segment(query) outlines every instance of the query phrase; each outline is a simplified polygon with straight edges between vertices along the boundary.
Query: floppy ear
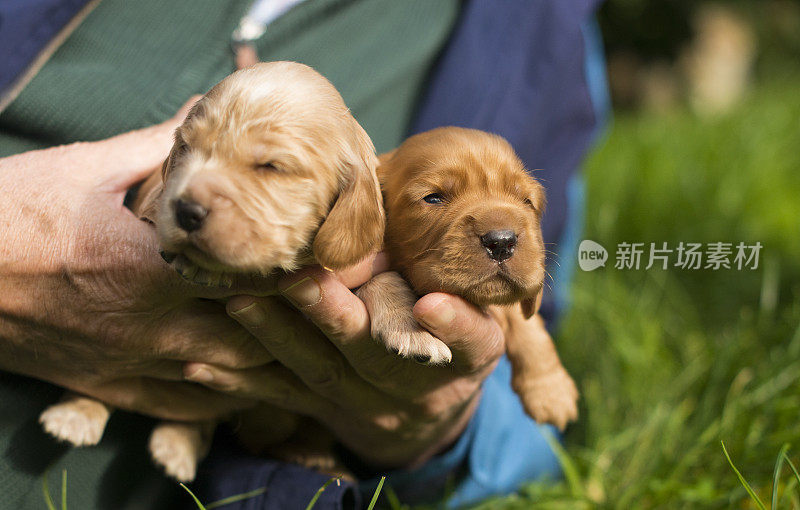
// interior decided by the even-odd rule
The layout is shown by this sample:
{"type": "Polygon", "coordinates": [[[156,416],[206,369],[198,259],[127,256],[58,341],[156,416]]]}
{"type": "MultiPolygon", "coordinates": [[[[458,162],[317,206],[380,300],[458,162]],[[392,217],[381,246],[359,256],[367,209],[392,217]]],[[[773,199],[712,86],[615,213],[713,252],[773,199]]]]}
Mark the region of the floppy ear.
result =
{"type": "Polygon", "coordinates": [[[533,178],[534,184],[531,194],[530,199],[535,208],[539,215],[541,215],[544,213],[546,206],[546,194],[545,189],[537,179],[533,178]]]}
{"type": "Polygon", "coordinates": [[[536,312],[537,313],[540,307],[542,298],[542,291],[540,290],[538,294],[533,298],[528,298],[521,301],[520,304],[523,315],[526,320],[533,316],[536,312]]]}
{"type": "Polygon", "coordinates": [[[182,133],[184,127],[195,117],[205,111],[206,105],[206,98],[212,96],[213,90],[195,102],[189,110],[182,123],[174,132],[174,142],[169,154],[165,161],[163,162],[161,172],[162,182],[165,183],[171,171],[179,156],[186,150],[187,146],[182,133]]]}
{"type": "Polygon", "coordinates": [[[135,199],[131,205],[131,210],[141,219],[149,223],[154,224],[157,216],[157,212],[160,196],[167,178],[177,157],[184,148],[184,144],[177,130],[175,136],[175,141],[171,150],[168,156],[162,164],[161,171],[152,173],[140,186],[135,199]]]}
{"type": "Polygon", "coordinates": [[[379,155],[378,157],[379,163],[381,166],[386,164],[394,155],[397,151],[397,148],[379,155]]]}
{"type": "Polygon", "coordinates": [[[165,183],[177,159],[186,148],[186,145],[182,137],[178,128],[175,133],[175,140],[168,156],[162,164],[161,175],[162,183],[165,183]]]}
{"type": "Polygon", "coordinates": [[[157,217],[159,199],[163,190],[163,186],[160,175],[156,171],[148,177],[148,178],[139,188],[135,201],[131,205],[131,209],[140,219],[149,223],[154,224],[157,217]]]}
{"type": "Polygon", "coordinates": [[[387,179],[389,173],[391,173],[389,162],[393,157],[397,151],[397,148],[390,151],[379,155],[378,160],[377,177],[382,191],[385,190],[386,183],[387,179]]]}
{"type": "Polygon", "coordinates": [[[377,160],[372,143],[362,129],[357,154],[352,154],[344,165],[342,182],[337,199],[317,233],[312,246],[313,253],[319,264],[330,269],[339,269],[350,266],[360,261],[372,252],[381,249],[385,225],[385,220],[380,189],[376,174],[377,160]]]}

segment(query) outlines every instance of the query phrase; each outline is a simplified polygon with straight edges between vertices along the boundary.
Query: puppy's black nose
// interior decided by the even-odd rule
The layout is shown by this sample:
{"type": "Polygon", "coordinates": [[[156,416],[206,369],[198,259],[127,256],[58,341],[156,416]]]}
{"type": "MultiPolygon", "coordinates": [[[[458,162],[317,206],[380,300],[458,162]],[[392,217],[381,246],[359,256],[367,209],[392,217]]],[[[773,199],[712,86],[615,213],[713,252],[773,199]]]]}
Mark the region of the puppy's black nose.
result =
{"type": "Polygon", "coordinates": [[[175,203],[175,213],[178,226],[186,232],[192,232],[200,229],[208,213],[206,209],[199,204],[178,199],[175,203]]]}
{"type": "Polygon", "coordinates": [[[480,237],[481,243],[486,249],[490,257],[498,262],[501,262],[508,259],[513,255],[514,249],[517,243],[517,237],[512,230],[492,230],[480,237]]]}

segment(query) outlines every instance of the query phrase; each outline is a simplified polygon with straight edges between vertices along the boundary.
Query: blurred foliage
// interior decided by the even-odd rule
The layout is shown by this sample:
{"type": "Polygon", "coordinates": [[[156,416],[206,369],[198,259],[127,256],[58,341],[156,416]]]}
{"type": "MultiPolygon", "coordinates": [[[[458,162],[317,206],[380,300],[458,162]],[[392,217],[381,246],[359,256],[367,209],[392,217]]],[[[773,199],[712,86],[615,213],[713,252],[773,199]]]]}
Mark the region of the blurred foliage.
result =
{"type": "Polygon", "coordinates": [[[580,274],[574,286],[575,304],[558,344],[568,367],[581,379],[585,418],[569,437],[567,444],[583,445],[570,450],[584,470],[584,495],[594,494],[594,501],[613,508],[727,508],[748,499],[723,457],[718,441],[724,440],[740,468],[761,491],[767,494],[776,455],[785,441],[794,444],[794,459],[800,451],[800,362],[800,199],[800,93],[800,77],[763,84],[728,115],[703,120],[683,110],[670,115],[639,114],[619,117],[607,141],[590,160],[587,171],[589,195],[586,237],[611,248],[621,241],[670,242],[760,241],[764,246],[757,271],[656,269],[648,271],[622,271],[611,268],[580,274]]]}
{"type": "Polygon", "coordinates": [[[645,61],[664,59],[673,61],[691,36],[690,16],[697,2],[689,0],[607,0],[601,7],[598,17],[608,53],[627,52],[635,54],[645,61]]]}
{"type": "Polygon", "coordinates": [[[692,0],[606,0],[599,11],[598,18],[609,55],[621,53],[634,55],[644,64],[657,61],[674,62],[680,57],[681,52],[689,43],[693,35],[693,18],[698,9],[707,4],[723,5],[730,8],[748,22],[755,33],[758,43],[758,54],[757,69],[760,75],[766,72],[781,72],[787,67],[797,69],[800,65],[800,0],[722,0],[707,2],[692,0]]]}

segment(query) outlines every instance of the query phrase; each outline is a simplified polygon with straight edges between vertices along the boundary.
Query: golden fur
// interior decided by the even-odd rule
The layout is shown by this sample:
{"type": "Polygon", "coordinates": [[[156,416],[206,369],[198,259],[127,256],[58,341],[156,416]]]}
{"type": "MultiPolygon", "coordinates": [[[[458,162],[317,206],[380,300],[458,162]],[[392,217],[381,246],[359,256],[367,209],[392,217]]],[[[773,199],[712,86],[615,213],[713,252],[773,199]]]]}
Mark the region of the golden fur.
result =
{"type": "Polygon", "coordinates": [[[312,68],[292,62],[261,63],[234,73],[212,88],[191,110],[182,126],[176,130],[174,146],[162,169],[163,191],[149,192],[151,205],[140,203],[143,215],[155,221],[161,247],[173,256],[183,274],[202,281],[204,271],[223,274],[233,272],[268,273],[275,269],[290,271],[305,263],[316,262],[333,269],[352,265],[380,246],[384,223],[375,171],[377,160],[371,140],[350,113],[336,89],[312,68]],[[177,199],[195,202],[209,211],[201,229],[189,234],[177,226],[173,209],[177,199]],[[193,276],[181,266],[198,267],[193,276]]]}
{"type": "MultiPolygon", "coordinates": [[[[234,273],[270,273],[275,270],[290,271],[310,262],[334,269],[351,266],[381,246],[385,223],[376,171],[378,162],[371,140],[351,114],[337,91],[326,79],[308,66],[292,62],[260,63],[227,76],[196,103],[175,133],[175,143],[161,170],[144,182],[132,209],[144,219],[154,223],[165,257],[185,279],[204,285],[230,285],[234,273]],[[175,207],[178,200],[200,205],[207,212],[200,227],[189,232],[178,225],[175,207]]],[[[206,453],[214,423],[162,423],[154,429],[150,439],[150,453],[168,474],[182,481],[193,480],[198,462],[206,453]]],[[[42,413],[41,420],[47,431],[76,445],[98,443],[108,417],[108,407],[88,398],[70,396],[42,413]]],[[[276,409],[257,409],[240,417],[252,416],[264,434],[265,415],[274,429],[256,439],[288,437],[298,424],[296,417],[276,409]]],[[[247,444],[255,444],[253,434],[244,434],[247,444]]]]}
{"type": "Polygon", "coordinates": [[[415,135],[407,140],[397,149],[380,157],[379,174],[387,217],[385,244],[395,271],[378,275],[357,291],[370,312],[372,333],[396,353],[428,363],[447,363],[452,358],[448,347],[418,325],[411,310],[419,294],[442,292],[458,295],[479,306],[488,308],[502,326],[514,372],[514,386],[530,415],[540,421],[549,421],[563,428],[568,421],[577,418],[577,389],[559,361],[556,351],[540,317],[531,317],[538,307],[545,275],[545,252],[540,226],[545,203],[544,189],[526,170],[508,142],[498,136],[476,130],[446,127],[415,135]],[[498,230],[515,232],[516,244],[510,257],[499,262],[488,255],[480,236],[498,230]],[[430,203],[424,198],[436,194],[438,203],[430,203]],[[518,303],[521,307],[499,306],[518,303]]]}

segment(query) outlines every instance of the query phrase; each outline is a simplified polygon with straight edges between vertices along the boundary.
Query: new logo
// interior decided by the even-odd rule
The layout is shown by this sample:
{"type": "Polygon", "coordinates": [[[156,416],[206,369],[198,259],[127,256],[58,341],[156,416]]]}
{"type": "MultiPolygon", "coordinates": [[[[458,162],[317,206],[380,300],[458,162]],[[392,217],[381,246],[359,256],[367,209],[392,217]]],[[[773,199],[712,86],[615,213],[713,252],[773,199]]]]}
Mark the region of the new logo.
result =
{"type": "Polygon", "coordinates": [[[591,240],[584,240],[579,244],[578,257],[579,267],[584,271],[592,271],[600,267],[604,267],[608,257],[608,252],[603,246],[591,240]]]}

